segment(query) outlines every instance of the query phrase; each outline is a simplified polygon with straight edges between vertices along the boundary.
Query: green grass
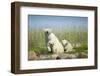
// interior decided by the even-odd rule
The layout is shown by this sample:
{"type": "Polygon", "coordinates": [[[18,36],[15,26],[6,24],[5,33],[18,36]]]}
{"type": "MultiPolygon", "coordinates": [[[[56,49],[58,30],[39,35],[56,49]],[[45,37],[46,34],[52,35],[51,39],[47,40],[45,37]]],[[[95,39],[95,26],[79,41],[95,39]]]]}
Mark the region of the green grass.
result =
{"type": "Polygon", "coordinates": [[[48,50],[49,49],[40,47],[36,47],[34,48],[30,48],[29,51],[33,51],[37,53],[38,54],[48,54],[48,50]]]}
{"type": "MultiPolygon", "coordinates": [[[[83,52],[87,53],[88,48],[87,47],[87,38],[88,40],[87,35],[88,37],[87,32],[82,31],[76,32],[78,31],[72,31],[74,30],[70,31],[65,30],[58,32],[54,32],[54,33],[58,38],[61,42],[64,38],[65,39],[72,43],[81,43],[82,44],[81,47],[76,47],[72,48],[75,50],[67,53],[75,53],[78,52],[76,53],[83,52]]],[[[46,45],[45,42],[45,36],[43,31],[42,30],[38,30],[34,29],[36,30],[32,30],[30,31],[29,29],[28,34],[28,51],[33,51],[39,54],[52,54],[48,52],[48,50],[45,45],[46,45]]]]}
{"type": "Polygon", "coordinates": [[[74,48],[75,52],[80,53],[81,52],[88,53],[88,47],[85,45],[84,45],[80,47],[76,47],[74,48]]]}
{"type": "Polygon", "coordinates": [[[75,47],[74,46],[73,51],[67,52],[68,54],[81,53],[81,52],[88,53],[88,46],[85,44],[83,44],[79,47],[75,47]]]}

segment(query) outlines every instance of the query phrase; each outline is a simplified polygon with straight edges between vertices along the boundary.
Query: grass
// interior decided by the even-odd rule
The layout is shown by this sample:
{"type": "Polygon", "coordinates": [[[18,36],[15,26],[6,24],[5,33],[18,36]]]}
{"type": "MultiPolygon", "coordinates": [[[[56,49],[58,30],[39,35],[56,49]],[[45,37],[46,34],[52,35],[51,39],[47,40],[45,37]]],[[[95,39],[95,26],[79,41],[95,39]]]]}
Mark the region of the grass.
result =
{"type": "Polygon", "coordinates": [[[38,54],[48,54],[48,49],[46,48],[40,47],[36,47],[34,48],[30,48],[29,51],[33,51],[37,53],[38,54]]]}
{"type": "MultiPolygon", "coordinates": [[[[73,50],[75,50],[67,53],[78,53],[82,52],[87,53],[88,48],[87,45],[87,38],[88,40],[87,35],[88,37],[87,32],[82,31],[76,32],[78,31],[72,31],[74,30],[70,31],[64,30],[59,32],[54,32],[54,33],[58,38],[60,41],[64,39],[65,39],[71,42],[72,43],[79,43],[83,44],[79,47],[74,47],[73,50]]],[[[45,45],[46,45],[45,42],[45,36],[43,31],[42,30],[38,30],[34,29],[36,30],[32,30],[30,31],[29,29],[28,36],[28,51],[33,51],[37,53],[38,54],[52,54],[48,52],[48,50],[45,45]]]]}
{"type": "MultiPolygon", "coordinates": [[[[88,47],[85,45],[80,46],[82,47],[75,47],[74,46],[73,51],[67,52],[68,54],[81,53],[81,52],[88,53],[88,47]]],[[[37,48],[33,48],[29,49],[29,51],[33,51],[37,53],[38,54],[48,54],[48,55],[52,53],[48,52],[48,49],[47,48],[39,47],[35,47],[37,48]]]]}
{"type": "Polygon", "coordinates": [[[80,47],[76,47],[74,48],[76,52],[80,53],[81,52],[87,53],[88,49],[87,45],[85,44],[84,44],[80,47]]]}
{"type": "Polygon", "coordinates": [[[68,54],[81,53],[81,52],[88,53],[88,48],[86,44],[83,44],[79,47],[75,47],[74,46],[73,51],[67,52],[68,54]]]}

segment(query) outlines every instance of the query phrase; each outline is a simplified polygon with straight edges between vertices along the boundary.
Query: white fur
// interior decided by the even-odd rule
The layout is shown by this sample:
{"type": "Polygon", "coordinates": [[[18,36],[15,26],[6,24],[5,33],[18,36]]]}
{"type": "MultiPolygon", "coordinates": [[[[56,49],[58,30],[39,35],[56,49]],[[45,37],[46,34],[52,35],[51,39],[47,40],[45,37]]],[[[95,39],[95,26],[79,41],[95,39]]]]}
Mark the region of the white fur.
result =
{"type": "Polygon", "coordinates": [[[66,40],[62,40],[62,45],[63,43],[64,49],[67,51],[65,52],[73,51],[73,48],[70,42],[66,40]],[[66,44],[67,44],[67,45],[66,46],[66,44]]]}
{"type": "Polygon", "coordinates": [[[48,50],[49,51],[51,51],[51,49],[50,45],[53,45],[52,50],[54,54],[57,54],[65,52],[64,51],[64,49],[62,45],[58,39],[55,35],[55,34],[51,32],[51,29],[45,29],[45,32],[46,42],[48,50]],[[48,33],[47,34],[47,32],[48,32],[48,33]]]}

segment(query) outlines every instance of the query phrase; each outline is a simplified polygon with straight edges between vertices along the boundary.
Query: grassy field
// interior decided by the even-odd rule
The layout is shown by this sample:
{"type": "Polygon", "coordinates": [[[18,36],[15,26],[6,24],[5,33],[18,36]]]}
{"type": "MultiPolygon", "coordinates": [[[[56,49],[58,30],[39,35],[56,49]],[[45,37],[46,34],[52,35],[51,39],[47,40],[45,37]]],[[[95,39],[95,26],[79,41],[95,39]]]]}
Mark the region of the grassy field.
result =
{"type": "MultiPolygon", "coordinates": [[[[73,46],[73,51],[72,52],[68,52],[69,54],[80,53],[82,52],[86,54],[88,53],[88,48],[87,43],[88,45],[88,39],[87,41],[88,37],[87,32],[86,31],[76,30],[77,31],[73,30],[68,31],[70,30],[64,30],[62,31],[53,31],[53,33],[57,36],[60,41],[64,39],[68,40],[73,46]],[[79,44],[79,46],[76,45],[79,44]]],[[[43,54],[49,55],[47,54],[50,54],[48,51],[47,47],[46,49],[45,38],[43,30],[39,29],[32,29],[28,31],[28,50],[29,52],[32,51],[30,52],[34,51],[36,54],[40,55],[43,54]]]]}

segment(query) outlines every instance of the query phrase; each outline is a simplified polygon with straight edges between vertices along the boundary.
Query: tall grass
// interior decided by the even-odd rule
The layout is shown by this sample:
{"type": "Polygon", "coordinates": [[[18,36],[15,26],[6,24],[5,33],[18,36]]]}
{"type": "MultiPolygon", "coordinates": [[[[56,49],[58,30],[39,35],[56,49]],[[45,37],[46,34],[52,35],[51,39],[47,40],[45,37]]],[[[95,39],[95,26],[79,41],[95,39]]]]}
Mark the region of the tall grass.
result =
{"type": "MultiPolygon", "coordinates": [[[[53,29],[53,33],[57,36],[60,41],[64,39],[68,40],[71,44],[77,44],[78,43],[82,45],[78,48],[73,47],[76,49],[74,50],[79,50],[83,49],[87,50],[88,39],[87,41],[88,37],[87,31],[77,30],[66,30],[68,29],[60,30],[58,28],[58,31],[54,30],[53,29]]],[[[45,42],[45,36],[43,30],[44,29],[29,29],[28,32],[28,51],[36,51],[40,53],[48,52],[47,51],[47,50],[45,42]]]]}

